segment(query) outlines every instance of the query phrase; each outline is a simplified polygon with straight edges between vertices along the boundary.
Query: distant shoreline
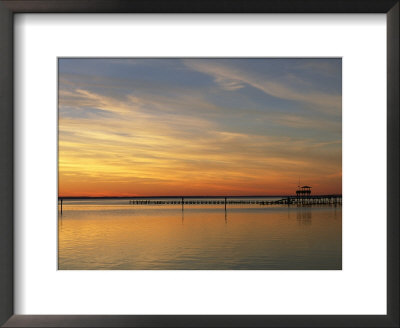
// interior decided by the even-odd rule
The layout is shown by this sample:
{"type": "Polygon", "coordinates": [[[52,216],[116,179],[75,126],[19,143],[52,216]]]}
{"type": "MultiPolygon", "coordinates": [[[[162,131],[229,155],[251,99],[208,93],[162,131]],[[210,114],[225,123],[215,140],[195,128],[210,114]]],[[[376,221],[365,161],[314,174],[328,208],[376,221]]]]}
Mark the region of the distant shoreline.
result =
{"type": "MultiPolygon", "coordinates": [[[[223,196],[214,196],[209,196],[102,196],[104,197],[99,196],[95,197],[96,196],[67,196],[63,197],[59,196],[58,199],[68,200],[95,199],[173,199],[177,198],[194,199],[211,198],[215,199],[234,198],[283,198],[287,197],[296,198],[296,195],[255,195],[233,196],[229,195],[223,196]]],[[[334,196],[338,197],[342,197],[342,194],[324,194],[320,195],[312,195],[308,197],[334,196]]]]}

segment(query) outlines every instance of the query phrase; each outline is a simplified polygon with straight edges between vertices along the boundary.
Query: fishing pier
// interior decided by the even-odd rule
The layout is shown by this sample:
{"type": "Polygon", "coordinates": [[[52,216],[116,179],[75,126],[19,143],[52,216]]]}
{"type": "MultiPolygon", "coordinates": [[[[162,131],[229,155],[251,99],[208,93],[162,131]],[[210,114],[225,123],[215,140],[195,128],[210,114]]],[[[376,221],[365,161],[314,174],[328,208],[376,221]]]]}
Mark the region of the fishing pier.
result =
{"type": "Polygon", "coordinates": [[[129,200],[129,204],[136,205],[219,205],[258,205],[262,206],[273,205],[308,205],[331,204],[342,204],[342,195],[313,195],[301,196],[297,195],[293,196],[273,197],[274,199],[270,196],[255,196],[247,199],[239,196],[232,196],[228,197],[220,196],[208,197],[203,199],[196,197],[180,197],[164,199],[133,199],[129,200]]]}
{"type": "Polygon", "coordinates": [[[288,206],[292,205],[299,206],[324,205],[332,205],[336,206],[342,204],[342,194],[318,195],[311,195],[311,186],[298,186],[298,188],[295,195],[283,196],[262,196],[258,195],[250,196],[159,196],[143,197],[145,196],[125,197],[59,197],[61,214],[63,211],[63,200],[68,199],[72,200],[75,199],[124,199],[128,200],[130,205],[181,205],[183,211],[184,205],[224,205],[226,211],[227,205],[257,205],[261,206],[280,205],[284,205],[288,206]]]}
{"type": "Polygon", "coordinates": [[[296,206],[307,205],[331,204],[335,205],[342,204],[342,195],[337,194],[329,195],[311,195],[311,186],[297,186],[296,195],[290,196],[220,196],[198,197],[195,196],[179,197],[170,197],[163,199],[132,199],[128,202],[133,205],[183,205],[209,205],[216,205],[221,204],[226,206],[227,204],[236,205],[258,205],[262,206],[271,205],[298,205],[296,206]]]}

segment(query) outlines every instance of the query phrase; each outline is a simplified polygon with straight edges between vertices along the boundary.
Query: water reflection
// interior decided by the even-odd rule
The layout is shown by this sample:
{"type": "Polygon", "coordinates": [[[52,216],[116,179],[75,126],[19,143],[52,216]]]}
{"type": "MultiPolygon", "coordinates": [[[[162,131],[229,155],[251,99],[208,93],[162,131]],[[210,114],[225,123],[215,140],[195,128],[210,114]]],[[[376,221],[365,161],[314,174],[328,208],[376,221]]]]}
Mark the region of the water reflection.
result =
{"type": "Polygon", "coordinates": [[[338,210],[336,204],[335,205],[334,212],[333,216],[335,220],[338,220],[339,217],[341,220],[341,208],[340,206],[340,210],[338,210]],[[340,218],[338,213],[338,212],[340,212],[340,218]]]}
{"type": "Polygon", "coordinates": [[[58,226],[60,230],[62,230],[63,222],[62,215],[63,217],[63,215],[59,213],[58,220],[58,226]]]}
{"type": "Polygon", "coordinates": [[[312,224],[312,212],[311,207],[307,206],[299,206],[297,209],[297,222],[301,225],[303,225],[308,226],[312,224]]]}
{"type": "Polygon", "coordinates": [[[323,269],[341,269],[341,207],[322,206],[318,207],[274,206],[230,206],[225,212],[223,204],[207,206],[185,205],[183,211],[181,204],[166,206],[151,206],[147,205],[127,206],[112,203],[102,204],[87,203],[81,204],[70,204],[65,208],[63,216],[59,215],[59,269],[113,269],[138,270],[151,269],[174,270],[217,270],[230,269],[261,270],[276,269],[282,270],[323,269]],[[300,228],[307,225],[307,229],[300,228]]]}

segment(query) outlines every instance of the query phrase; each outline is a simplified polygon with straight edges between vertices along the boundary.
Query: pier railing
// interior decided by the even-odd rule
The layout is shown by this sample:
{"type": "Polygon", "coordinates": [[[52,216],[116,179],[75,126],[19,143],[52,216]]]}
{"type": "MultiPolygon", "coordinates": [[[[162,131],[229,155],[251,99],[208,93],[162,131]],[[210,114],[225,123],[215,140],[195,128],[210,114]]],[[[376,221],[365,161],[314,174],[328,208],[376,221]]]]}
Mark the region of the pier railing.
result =
{"type": "Polygon", "coordinates": [[[220,204],[224,205],[228,204],[239,205],[287,205],[294,204],[301,205],[334,204],[342,204],[342,195],[311,195],[309,196],[286,196],[279,199],[240,199],[225,197],[221,199],[212,198],[208,199],[179,198],[163,199],[132,199],[128,202],[133,205],[216,205],[220,204]]]}
{"type": "Polygon", "coordinates": [[[213,196],[207,197],[207,196],[167,197],[166,196],[162,197],[59,197],[61,216],[63,212],[63,200],[101,199],[127,199],[131,205],[181,205],[183,211],[184,205],[224,205],[226,211],[227,205],[258,205],[262,206],[273,205],[291,205],[304,206],[324,204],[331,204],[336,206],[342,204],[342,195],[313,195],[301,196],[298,195],[294,196],[290,196],[272,197],[276,199],[271,199],[271,196],[213,196]]]}

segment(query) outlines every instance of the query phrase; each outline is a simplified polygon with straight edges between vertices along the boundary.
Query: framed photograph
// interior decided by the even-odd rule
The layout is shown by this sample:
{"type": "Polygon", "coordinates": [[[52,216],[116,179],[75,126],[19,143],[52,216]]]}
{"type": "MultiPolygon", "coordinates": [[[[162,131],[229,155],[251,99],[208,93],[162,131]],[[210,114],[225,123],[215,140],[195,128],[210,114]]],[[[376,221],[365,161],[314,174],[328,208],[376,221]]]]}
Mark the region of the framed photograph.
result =
{"type": "Polygon", "coordinates": [[[245,2],[187,4],[180,2],[93,1],[86,3],[63,1],[0,1],[1,27],[1,177],[0,322],[4,327],[95,326],[231,326],[300,327],[355,326],[398,327],[399,117],[399,1],[327,1],[245,2]]]}

